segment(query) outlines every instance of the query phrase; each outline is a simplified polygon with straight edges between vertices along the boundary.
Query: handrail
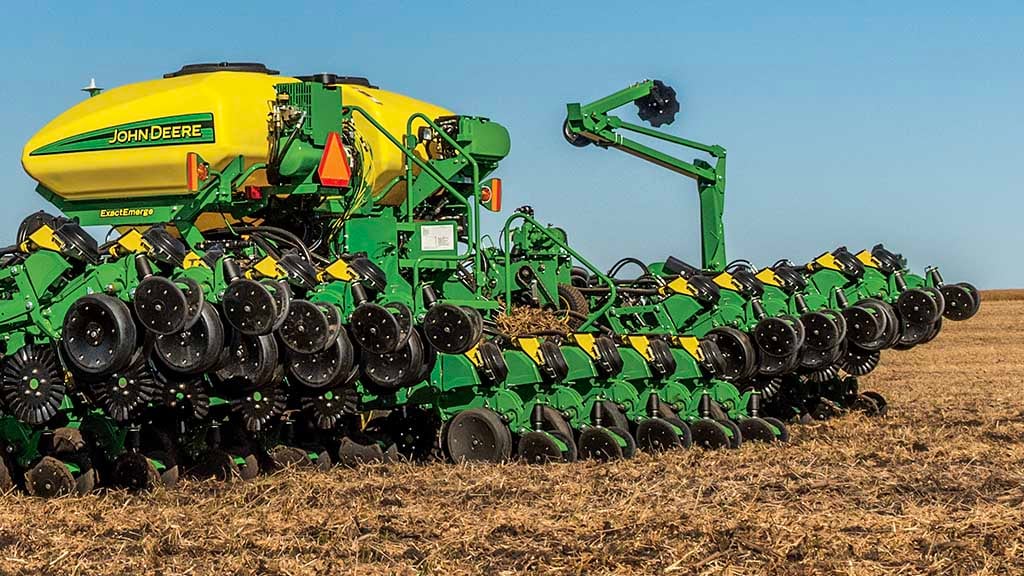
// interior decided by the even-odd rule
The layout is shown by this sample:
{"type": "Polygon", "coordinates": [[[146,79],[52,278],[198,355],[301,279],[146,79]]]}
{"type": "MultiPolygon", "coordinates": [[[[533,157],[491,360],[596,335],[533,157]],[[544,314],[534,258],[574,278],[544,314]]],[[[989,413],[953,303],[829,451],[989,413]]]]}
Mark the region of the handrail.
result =
{"type": "MultiPolygon", "coordinates": [[[[479,252],[478,248],[479,234],[479,203],[473,202],[471,207],[470,201],[457,190],[427,162],[419,158],[415,153],[400,142],[366,111],[357,106],[344,106],[351,112],[357,112],[398,148],[407,159],[424,171],[447,191],[460,203],[473,212],[473,217],[470,223],[472,227],[472,244],[469,248],[473,251],[474,263],[474,274],[477,278],[475,295],[480,297],[479,264],[479,252]]],[[[420,118],[433,128],[457,150],[461,152],[470,162],[473,169],[473,177],[474,195],[479,189],[479,171],[475,160],[465,154],[465,150],[455,142],[433,122],[421,113],[414,113],[409,119],[407,126],[408,136],[412,136],[411,129],[413,120],[420,118]]],[[[412,181],[412,165],[406,162],[406,183],[407,189],[406,202],[410,203],[409,194],[412,181]]],[[[411,206],[407,206],[407,213],[410,222],[412,217],[411,206]]]]}
{"type": "MultiPolygon", "coordinates": [[[[426,123],[430,128],[460,154],[463,160],[468,161],[472,169],[472,194],[475,200],[479,197],[479,166],[474,158],[448,134],[444,131],[431,119],[421,112],[416,112],[410,116],[407,122],[406,139],[414,137],[412,133],[413,122],[418,119],[426,123]]],[[[477,287],[476,293],[479,297],[480,273],[480,209],[478,201],[474,201],[472,207],[466,206],[474,212],[470,222],[472,229],[469,233],[473,240],[473,251],[475,283],[477,287]]],[[[412,214],[411,198],[408,193],[406,199],[408,216],[411,222],[412,214]]],[[[411,183],[411,166],[407,166],[407,181],[411,183]]]]}
{"type": "Polygon", "coordinates": [[[597,319],[611,308],[617,297],[617,290],[614,282],[595,266],[574,250],[568,244],[526,213],[519,212],[514,214],[507,219],[503,229],[503,242],[505,246],[504,258],[505,262],[505,304],[507,313],[511,311],[511,287],[512,281],[510,277],[512,245],[511,240],[511,224],[516,220],[522,220],[533,225],[552,241],[580,263],[609,288],[609,297],[605,303],[595,311],[591,312],[587,319],[577,330],[583,330],[589,328],[597,319]]]}

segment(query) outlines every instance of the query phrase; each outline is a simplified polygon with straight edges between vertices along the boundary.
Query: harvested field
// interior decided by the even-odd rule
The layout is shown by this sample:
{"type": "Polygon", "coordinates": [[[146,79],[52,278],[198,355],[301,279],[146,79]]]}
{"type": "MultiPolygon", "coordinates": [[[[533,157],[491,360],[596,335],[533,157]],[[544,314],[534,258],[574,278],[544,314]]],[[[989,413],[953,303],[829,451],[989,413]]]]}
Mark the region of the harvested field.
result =
{"type": "Polygon", "coordinates": [[[885,352],[882,366],[862,383],[888,396],[891,416],[876,420],[857,415],[793,429],[793,442],[783,446],[746,446],[737,452],[688,451],[605,465],[585,463],[550,466],[379,466],[325,473],[289,472],[243,484],[189,483],[178,489],[134,496],[117,493],[45,502],[21,495],[0,496],[0,573],[107,574],[480,574],[530,573],[635,574],[1007,574],[1024,572],[1024,292],[999,292],[973,321],[948,326],[934,343],[909,353],[885,352]]]}

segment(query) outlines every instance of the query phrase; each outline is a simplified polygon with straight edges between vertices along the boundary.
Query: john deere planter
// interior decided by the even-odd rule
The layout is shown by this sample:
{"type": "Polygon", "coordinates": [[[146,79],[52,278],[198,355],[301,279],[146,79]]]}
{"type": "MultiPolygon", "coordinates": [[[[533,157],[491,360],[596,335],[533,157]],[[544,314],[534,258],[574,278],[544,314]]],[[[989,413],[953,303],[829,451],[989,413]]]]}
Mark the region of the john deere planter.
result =
{"type": "Polygon", "coordinates": [[[571,144],[623,150],[697,180],[704,258],[698,267],[673,258],[651,264],[630,257],[604,272],[571,246],[565,230],[540,224],[529,206],[512,212],[495,243],[479,227],[481,210],[501,210],[502,182],[493,176],[511,147],[507,129],[486,118],[462,115],[378,88],[365,79],[327,74],[286,77],[259,64],[192,64],[158,79],[92,94],[43,128],[25,147],[22,165],[57,211],[27,216],[0,260],[0,333],[3,339],[0,391],[0,488],[17,485],[40,497],[85,492],[104,485],[136,490],[175,483],[182,475],[234,480],[286,466],[320,467],[397,459],[565,461],[628,458],[637,451],[737,447],[744,441],[786,441],[788,422],[861,408],[880,414],[887,409],[881,395],[858,392],[856,378],[876,367],[881,349],[905,349],[934,339],[944,320],[966,320],[979,309],[978,291],[968,284],[946,284],[936,269],[916,277],[900,256],[880,246],[855,254],[840,248],[801,266],[783,260],[763,269],[724,257],[725,150],[656,131],[674,120],[679,107],[671,87],[649,80],[587,105],[570,104],[563,132],[571,144]],[[698,151],[710,160],[682,161],[623,137],[626,130],[698,151]],[[625,122],[610,112],[632,102],[652,128],[625,122]],[[102,243],[84,232],[90,226],[110,227],[102,243]]]}

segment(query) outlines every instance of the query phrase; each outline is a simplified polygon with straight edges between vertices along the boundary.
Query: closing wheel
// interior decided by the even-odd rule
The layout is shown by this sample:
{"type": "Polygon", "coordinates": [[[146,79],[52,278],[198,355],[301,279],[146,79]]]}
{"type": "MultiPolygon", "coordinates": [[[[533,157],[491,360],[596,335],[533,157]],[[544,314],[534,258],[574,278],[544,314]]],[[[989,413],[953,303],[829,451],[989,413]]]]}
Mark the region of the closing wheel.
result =
{"type": "Polygon", "coordinates": [[[447,427],[445,443],[449,454],[455,462],[479,461],[500,462],[507,460],[511,454],[512,444],[511,434],[507,426],[496,413],[486,408],[474,408],[456,414],[447,427]]]}
{"type": "Polygon", "coordinates": [[[76,491],[76,482],[74,476],[65,464],[59,459],[49,456],[45,456],[34,466],[25,472],[25,487],[29,494],[43,498],[51,498],[70,494],[76,491]]]}
{"type": "Polygon", "coordinates": [[[763,375],[770,376],[775,376],[789,373],[796,369],[799,365],[803,356],[798,351],[786,357],[771,356],[766,354],[762,355],[758,364],[758,372],[763,375]]]}
{"type": "Polygon", "coordinates": [[[301,299],[296,299],[291,302],[285,321],[279,329],[278,334],[282,342],[290,351],[301,354],[310,354],[326,349],[331,343],[331,339],[338,330],[339,326],[337,308],[332,305],[314,303],[301,299]],[[334,310],[333,317],[329,316],[330,310],[334,310]]]}
{"type": "Polygon", "coordinates": [[[222,298],[222,307],[225,318],[230,325],[243,335],[256,336],[269,334],[273,329],[279,318],[278,300],[272,292],[264,285],[256,281],[244,278],[240,278],[231,282],[226,289],[222,298]]]}
{"type": "Polygon", "coordinates": [[[357,306],[350,316],[349,325],[352,337],[364,351],[374,354],[387,354],[395,351],[401,346],[403,334],[402,327],[397,318],[387,309],[377,304],[370,302],[363,302],[357,306]]]}
{"type": "Polygon", "coordinates": [[[355,351],[345,329],[335,331],[335,338],[332,344],[321,351],[307,354],[294,353],[289,356],[288,373],[291,380],[296,383],[311,389],[321,389],[341,382],[351,371],[355,361],[355,351]]]}
{"type": "Polygon", "coordinates": [[[221,449],[208,449],[199,454],[193,466],[187,470],[186,475],[199,480],[208,479],[216,479],[222,481],[230,481],[241,477],[241,470],[231,454],[221,449]]]}
{"type": "Polygon", "coordinates": [[[462,354],[469,350],[476,344],[481,334],[477,328],[479,324],[478,319],[474,319],[473,315],[479,317],[479,313],[474,309],[461,307],[444,303],[436,303],[428,310],[423,321],[423,330],[428,343],[440,352],[450,354],[462,354]]]}
{"type": "Polygon", "coordinates": [[[777,418],[768,416],[764,416],[760,418],[776,429],[775,439],[779,442],[788,442],[790,438],[790,433],[787,425],[781,420],[777,418]]]}
{"type": "Polygon", "coordinates": [[[6,459],[2,456],[0,456],[0,494],[5,494],[14,489],[14,483],[9,470],[6,459]]]}
{"type": "Polygon", "coordinates": [[[923,342],[930,335],[933,330],[934,324],[930,323],[922,324],[912,323],[904,319],[900,323],[900,335],[897,344],[893,347],[898,350],[907,350],[923,342]]]}
{"type": "Polygon", "coordinates": [[[929,342],[933,340],[940,332],[942,328],[942,318],[941,318],[933,324],[928,334],[919,344],[924,344],[929,342]]]}
{"type": "Polygon", "coordinates": [[[420,374],[424,357],[423,345],[417,331],[413,330],[404,346],[394,352],[381,354],[365,353],[361,355],[362,374],[366,382],[387,391],[394,391],[414,383],[415,378],[420,374]]]}
{"type": "Polygon", "coordinates": [[[980,303],[980,298],[976,298],[976,289],[972,291],[973,286],[970,287],[959,284],[947,284],[940,288],[945,303],[944,318],[955,321],[960,321],[968,319],[976,313],[980,303]]]}
{"type": "Polygon", "coordinates": [[[164,488],[173,488],[177,485],[179,478],[179,468],[175,460],[168,453],[161,451],[152,451],[145,454],[147,458],[154,463],[154,468],[157,462],[163,465],[163,470],[159,471],[160,483],[164,488]]]}
{"type": "Polygon", "coordinates": [[[580,434],[578,449],[580,458],[608,461],[632,457],[636,449],[635,441],[625,430],[615,427],[604,427],[596,426],[587,428],[580,434]]]}
{"type": "Polygon", "coordinates": [[[636,431],[636,443],[638,448],[645,452],[656,453],[683,447],[680,437],[680,431],[670,422],[661,418],[649,418],[638,423],[636,431]]]}
{"type": "Polygon", "coordinates": [[[223,387],[238,390],[249,390],[258,388],[268,382],[273,377],[278,361],[278,350],[275,338],[271,335],[253,336],[236,334],[222,356],[220,366],[213,374],[215,381],[223,387]]]}
{"type": "Polygon", "coordinates": [[[163,483],[159,472],[151,461],[141,453],[133,451],[128,451],[117,457],[112,467],[110,481],[112,486],[134,492],[149,490],[163,483]]]}
{"type": "Polygon", "coordinates": [[[875,403],[875,410],[873,414],[868,414],[874,416],[887,416],[888,408],[887,400],[880,393],[873,391],[866,391],[861,393],[861,396],[869,399],[875,403]]]}
{"type": "Polygon", "coordinates": [[[739,449],[743,441],[743,436],[739,426],[734,421],[727,419],[722,419],[717,422],[728,429],[732,433],[729,439],[729,448],[734,449],[739,449]]]}
{"type": "Polygon", "coordinates": [[[703,418],[690,423],[690,428],[694,445],[700,447],[708,449],[717,449],[729,447],[730,443],[730,438],[725,429],[714,420],[703,418]]]}
{"type": "MultiPolygon", "coordinates": [[[[600,406],[601,418],[593,420],[594,425],[610,428],[615,427],[629,430],[629,422],[621,408],[613,402],[605,400],[595,401],[595,407],[600,406]]],[[[595,408],[594,412],[598,412],[595,408]]]]}
{"type": "Polygon", "coordinates": [[[277,280],[265,279],[260,282],[270,291],[274,299],[276,314],[270,330],[275,331],[279,330],[287,318],[290,309],[292,297],[289,285],[285,280],[277,280]]]}
{"type": "Polygon", "coordinates": [[[64,399],[66,391],[65,378],[53,349],[47,346],[27,344],[3,360],[2,377],[0,384],[0,391],[7,411],[23,422],[33,425],[40,425],[48,421],[57,414],[64,399]]]}
{"type": "Polygon", "coordinates": [[[344,436],[341,441],[338,450],[338,456],[339,462],[342,466],[351,467],[355,467],[362,464],[371,463],[387,462],[390,461],[387,453],[383,450],[379,444],[371,439],[359,436],[355,438],[344,436]]]}
{"type": "Polygon", "coordinates": [[[62,333],[62,341],[68,363],[73,369],[86,374],[95,375],[107,373],[125,367],[136,348],[136,328],[129,309],[125,303],[113,297],[103,294],[92,294],[81,297],[72,304],[65,317],[62,333]]]}
{"type": "Polygon", "coordinates": [[[732,327],[723,326],[712,329],[707,334],[707,339],[716,344],[724,359],[725,368],[720,376],[724,381],[735,381],[744,379],[754,375],[757,371],[756,352],[748,335],[732,327]]]}
{"type": "Polygon", "coordinates": [[[542,464],[563,461],[563,452],[555,438],[550,433],[535,431],[531,431],[522,435],[518,443],[517,454],[525,462],[531,464],[542,464]]]}
{"type": "Polygon", "coordinates": [[[757,442],[774,442],[777,438],[772,427],[768,422],[761,418],[755,417],[741,419],[738,424],[741,434],[743,440],[757,442]]]}
{"type": "Polygon", "coordinates": [[[268,455],[272,463],[275,470],[280,470],[288,468],[311,467],[313,463],[307,451],[297,447],[284,445],[276,445],[268,451],[268,455]]]}
{"type": "Polygon", "coordinates": [[[225,332],[223,324],[217,311],[213,305],[204,302],[196,321],[190,326],[177,333],[168,335],[159,335],[155,338],[153,352],[160,362],[167,370],[179,374],[200,374],[215,366],[224,348],[225,332]]]}
{"type": "Polygon", "coordinates": [[[190,318],[189,311],[189,301],[182,289],[169,279],[155,275],[144,278],[138,285],[134,295],[134,305],[136,316],[141,324],[148,330],[157,334],[172,334],[185,328],[187,322],[190,318]]]}

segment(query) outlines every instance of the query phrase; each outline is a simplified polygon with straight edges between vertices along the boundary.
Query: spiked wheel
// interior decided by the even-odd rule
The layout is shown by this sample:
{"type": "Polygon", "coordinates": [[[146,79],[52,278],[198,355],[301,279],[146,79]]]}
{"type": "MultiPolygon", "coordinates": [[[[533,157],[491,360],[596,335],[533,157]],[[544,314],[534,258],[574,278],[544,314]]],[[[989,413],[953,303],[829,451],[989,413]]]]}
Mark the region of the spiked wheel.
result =
{"type": "Polygon", "coordinates": [[[517,453],[520,459],[530,464],[544,464],[563,460],[563,454],[556,441],[552,435],[544,432],[531,431],[522,435],[519,441],[517,449],[517,453]]]}
{"type": "Polygon", "coordinates": [[[224,327],[215,308],[210,303],[203,303],[198,316],[192,325],[177,333],[156,336],[153,352],[168,370],[180,374],[199,374],[212,368],[217,362],[224,347],[225,336],[224,327]]]}
{"type": "Polygon", "coordinates": [[[864,350],[850,344],[840,362],[841,369],[852,376],[863,376],[873,371],[880,361],[880,352],[864,350]]]}
{"type": "Polygon", "coordinates": [[[672,124],[680,108],[674,89],[659,80],[654,80],[649,94],[635,101],[640,119],[649,123],[654,127],[659,127],[664,124],[672,124]]]}
{"type": "Polygon", "coordinates": [[[355,352],[345,329],[340,329],[335,332],[335,339],[332,344],[321,351],[308,354],[290,354],[288,369],[289,377],[296,383],[311,389],[319,389],[341,382],[351,371],[355,361],[355,352]]]}
{"type": "Polygon", "coordinates": [[[73,493],[76,489],[76,481],[68,467],[60,460],[50,456],[44,456],[39,462],[25,473],[25,488],[31,495],[43,498],[52,498],[73,493]]]}
{"type": "Polygon", "coordinates": [[[649,418],[637,424],[636,435],[636,441],[638,448],[646,452],[656,453],[682,447],[682,443],[675,426],[665,419],[659,418],[649,418]]]}
{"type": "Polygon", "coordinates": [[[766,421],[757,417],[743,418],[738,423],[742,438],[746,440],[757,442],[772,442],[777,439],[771,425],[766,421]]]}
{"type": "Polygon", "coordinates": [[[362,354],[362,373],[367,382],[384,390],[393,391],[413,383],[412,380],[420,374],[424,351],[417,332],[413,331],[405,345],[393,353],[378,354],[368,353],[362,354]]]}
{"type": "Polygon", "coordinates": [[[151,401],[161,395],[160,387],[144,355],[140,354],[128,367],[113,372],[101,378],[85,382],[103,411],[117,422],[126,422],[135,417],[151,401]]]}
{"type": "Polygon", "coordinates": [[[708,332],[707,339],[716,344],[724,359],[726,368],[720,376],[724,381],[739,381],[753,376],[757,371],[756,352],[747,334],[731,327],[724,326],[715,328],[708,332]]]}
{"type": "Polygon", "coordinates": [[[136,316],[141,324],[148,330],[157,334],[172,334],[185,328],[189,317],[189,301],[185,294],[175,283],[168,279],[160,276],[148,276],[139,283],[134,295],[134,305],[136,316]]]}
{"type": "Polygon", "coordinates": [[[153,370],[154,376],[157,380],[162,391],[162,401],[163,405],[176,410],[181,414],[192,419],[201,420],[205,418],[209,411],[210,401],[208,386],[205,380],[199,377],[182,377],[175,375],[169,376],[158,370],[153,370]]]}
{"type": "Polygon", "coordinates": [[[395,351],[401,346],[402,332],[402,327],[394,315],[384,307],[370,302],[363,302],[357,306],[350,316],[349,326],[352,336],[363,350],[373,354],[387,354],[395,351]]]}
{"type": "Polygon", "coordinates": [[[118,299],[102,294],[92,294],[80,298],[73,303],[65,316],[62,333],[62,341],[68,363],[79,372],[92,375],[104,374],[122,368],[130,359],[136,346],[136,328],[127,305],[118,299]]]}
{"type": "MultiPolygon", "coordinates": [[[[837,377],[842,366],[840,363],[835,363],[826,367],[815,370],[808,373],[805,376],[810,382],[821,383],[829,381],[837,377]]],[[[842,354],[845,355],[845,350],[842,354]]]]}
{"type": "Polygon", "coordinates": [[[469,350],[474,346],[481,335],[478,329],[479,323],[472,315],[480,316],[476,310],[443,303],[437,303],[432,306],[425,315],[423,322],[423,330],[428,343],[440,352],[450,354],[461,354],[469,350]]]}
{"type": "Polygon", "coordinates": [[[133,451],[122,453],[115,461],[111,473],[111,485],[134,492],[150,490],[162,484],[161,475],[152,462],[141,453],[133,451]]]}
{"type": "Polygon", "coordinates": [[[287,402],[287,393],[277,385],[271,384],[262,386],[258,389],[249,392],[238,398],[230,400],[232,410],[240,416],[248,432],[258,432],[264,430],[273,419],[283,413],[287,402]]]}
{"type": "Polygon", "coordinates": [[[340,387],[328,390],[312,392],[302,398],[301,403],[304,410],[311,415],[314,423],[321,430],[333,429],[341,420],[344,416],[357,413],[358,393],[354,388],[340,387]]]}
{"type": "Polygon", "coordinates": [[[57,414],[65,395],[66,388],[63,375],[54,352],[50,347],[27,344],[3,360],[2,381],[0,389],[8,411],[21,421],[33,425],[39,425],[48,421],[57,414]]]}
{"type": "Polygon", "coordinates": [[[340,329],[340,318],[335,306],[328,304],[316,304],[305,300],[297,299],[292,301],[285,321],[278,331],[281,341],[290,351],[301,354],[311,354],[325,349],[332,343],[332,339],[340,329]]]}
{"type": "Polygon", "coordinates": [[[278,299],[264,284],[248,279],[242,278],[235,280],[229,284],[222,298],[222,306],[225,317],[229,324],[242,334],[249,336],[256,336],[268,334],[273,330],[280,314],[278,299]]]}
{"type": "Polygon", "coordinates": [[[507,460],[511,453],[512,443],[510,430],[496,413],[486,408],[475,408],[458,413],[450,422],[447,428],[445,441],[448,452],[455,462],[481,461],[500,462],[507,460]]]}

